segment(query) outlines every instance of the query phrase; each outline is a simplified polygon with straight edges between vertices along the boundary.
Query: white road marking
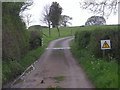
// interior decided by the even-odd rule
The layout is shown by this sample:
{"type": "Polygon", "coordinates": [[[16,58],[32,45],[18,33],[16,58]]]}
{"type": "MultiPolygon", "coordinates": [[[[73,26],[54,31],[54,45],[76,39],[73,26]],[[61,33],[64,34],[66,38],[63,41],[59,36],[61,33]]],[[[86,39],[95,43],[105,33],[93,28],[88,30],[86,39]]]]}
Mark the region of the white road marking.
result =
{"type": "Polygon", "coordinates": [[[70,47],[63,47],[61,48],[46,48],[46,50],[57,50],[66,49],[70,49],[70,47]]]}

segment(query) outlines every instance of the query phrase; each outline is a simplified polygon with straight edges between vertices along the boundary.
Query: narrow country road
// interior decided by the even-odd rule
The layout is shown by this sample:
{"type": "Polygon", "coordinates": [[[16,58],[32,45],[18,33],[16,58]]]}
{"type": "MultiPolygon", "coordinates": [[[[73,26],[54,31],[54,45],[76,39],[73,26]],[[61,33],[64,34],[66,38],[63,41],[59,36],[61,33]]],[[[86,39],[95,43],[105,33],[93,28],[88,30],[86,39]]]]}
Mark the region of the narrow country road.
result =
{"type": "Polygon", "coordinates": [[[63,38],[52,41],[48,46],[45,51],[38,60],[38,62],[34,65],[35,69],[29,74],[24,77],[24,82],[18,83],[11,87],[14,88],[47,88],[51,86],[58,86],[62,88],[92,88],[94,87],[88,79],[86,75],[79,65],[73,57],[69,49],[70,49],[69,45],[69,41],[75,37],[65,37],[67,38],[63,38]],[[62,80],[58,80],[54,78],[57,77],[59,79],[62,77],[62,80]]]}

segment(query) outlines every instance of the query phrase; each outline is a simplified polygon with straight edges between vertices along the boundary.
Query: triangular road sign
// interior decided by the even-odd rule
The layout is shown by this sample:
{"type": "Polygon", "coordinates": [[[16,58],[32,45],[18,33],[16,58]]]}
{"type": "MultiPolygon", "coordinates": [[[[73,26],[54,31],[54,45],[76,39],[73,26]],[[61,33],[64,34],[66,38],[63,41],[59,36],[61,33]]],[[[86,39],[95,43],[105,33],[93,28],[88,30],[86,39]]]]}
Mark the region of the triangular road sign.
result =
{"type": "Polygon", "coordinates": [[[102,47],[103,48],[110,48],[110,47],[106,41],[105,41],[102,47]]]}

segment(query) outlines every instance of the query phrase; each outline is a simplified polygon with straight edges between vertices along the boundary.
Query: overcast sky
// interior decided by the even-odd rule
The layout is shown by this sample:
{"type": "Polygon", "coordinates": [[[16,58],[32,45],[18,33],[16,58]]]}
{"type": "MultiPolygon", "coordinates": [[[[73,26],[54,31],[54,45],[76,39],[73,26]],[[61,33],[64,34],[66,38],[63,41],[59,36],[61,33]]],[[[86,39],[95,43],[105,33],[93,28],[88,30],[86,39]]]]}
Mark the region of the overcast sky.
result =
{"type": "MultiPolygon", "coordinates": [[[[84,25],[86,21],[89,17],[93,16],[95,14],[89,13],[91,12],[87,10],[83,10],[80,8],[80,4],[78,3],[82,0],[34,0],[34,4],[31,9],[30,11],[29,9],[29,13],[30,13],[34,16],[32,17],[33,23],[31,23],[36,25],[37,24],[42,25],[46,25],[41,22],[40,23],[40,19],[42,19],[42,14],[41,16],[44,6],[48,4],[52,5],[50,4],[54,1],[58,2],[63,9],[62,15],[67,15],[73,18],[74,19],[70,22],[72,22],[72,26],[77,26],[84,25]]],[[[118,15],[116,14],[117,15],[112,15],[106,20],[107,22],[107,24],[118,24],[118,15]]]]}

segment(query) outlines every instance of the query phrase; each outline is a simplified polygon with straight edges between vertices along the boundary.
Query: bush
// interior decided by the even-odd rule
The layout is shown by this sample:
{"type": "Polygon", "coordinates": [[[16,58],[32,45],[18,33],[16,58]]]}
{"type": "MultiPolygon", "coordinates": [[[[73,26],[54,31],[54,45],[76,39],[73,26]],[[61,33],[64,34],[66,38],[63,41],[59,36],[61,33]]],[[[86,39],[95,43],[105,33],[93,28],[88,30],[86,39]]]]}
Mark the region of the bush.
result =
{"type": "Polygon", "coordinates": [[[111,40],[111,44],[112,48],[111,50],[106,50],[105,54],[106,52],[105,58],[108,60],[112,60],[110,59],[114,58],[118,61],[120,58],[120,48],[119,50],[120,46],[120,39],[119,41],[120,35],[120,29],[119,31],[118,26],[97,26],[94,28],[91,29],[93,30],[89,30],[87,26],[87,30],[83,30],[76,32],[75,37],[76,46],[80,49],[84,48],[88,48],[88,50],[97,57],[101,58],[103,57],[102,55],[103,51],[101,49],[101,45],[100,41],[103,40],[107,40],[107,39],[111,40]]]}
{"type": "Polygon", "coordinates": [[[87,48],[88,45],[90,40],[90,35],[91,35],[89,31],[83,31],[81,32],[77,34],[76,33],[75,39],[76,37],[75,41],[76,43],[79,47],[77,48],[87,48]]]}
{"type": "Polygon", "coordinates": [[[40,46],[42,46],[42,36],[40,32],[38,31],[31,31],[30,33],[29,42],[30,46],[29,47],[30,50],[38,48],[40,46]]]}

